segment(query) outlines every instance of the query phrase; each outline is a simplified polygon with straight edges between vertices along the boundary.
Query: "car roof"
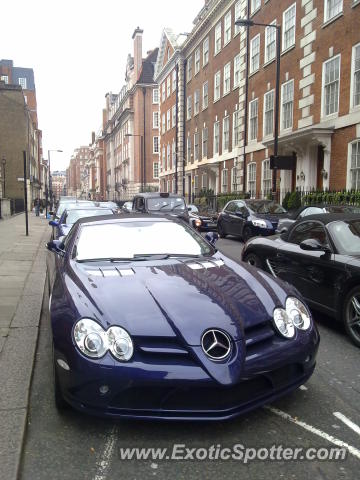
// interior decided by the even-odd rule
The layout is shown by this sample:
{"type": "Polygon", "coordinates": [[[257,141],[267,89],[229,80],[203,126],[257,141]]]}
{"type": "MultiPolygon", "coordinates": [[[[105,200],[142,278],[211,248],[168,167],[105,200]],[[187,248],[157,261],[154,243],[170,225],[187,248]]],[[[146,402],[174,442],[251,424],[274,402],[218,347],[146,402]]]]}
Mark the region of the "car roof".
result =
{"type": "Polygon", "coordinates": [[[342,213],[326,213],[309,215],[294,223],[293,226],[305,221],[312,220],[316,220],[326,225],[332,222],[337,221],[341,221],[360,220],[360,213],[350,213],[344,212],[342,213]]]}
{"type": "Polygon", "coordinates": [[[72,210],[110,210],[111,208],[104,206],[98,205],[100,206],[92,205],[87,205],[87,204],[82,206],[78,204],[77,204],[73,206],[71,205],[67,206],[64,211],[72,210]]]}
{"type": "Polygon", "coordinates": [[[171,193],[161,192],[147,192],[143,193],[139,193],[135,195],[134,194],[134,198],[138,197],[151,198],[174,198],[184,197],[180,194],[171,193]]]}
{"type": "Polygon", "coordinates": [[[156,221],[157,222],[164,222],[185,223],[176,217],[171,216],[167,215],[154,215],[139,213],[135,213],[124,216],[123,214],[105,215],[93,217],[84,217],[76,221],[77,224],[85,224],[89,225],[91,224],[114,223],[130,223],[135,220],[146,222],[156,221]]]}

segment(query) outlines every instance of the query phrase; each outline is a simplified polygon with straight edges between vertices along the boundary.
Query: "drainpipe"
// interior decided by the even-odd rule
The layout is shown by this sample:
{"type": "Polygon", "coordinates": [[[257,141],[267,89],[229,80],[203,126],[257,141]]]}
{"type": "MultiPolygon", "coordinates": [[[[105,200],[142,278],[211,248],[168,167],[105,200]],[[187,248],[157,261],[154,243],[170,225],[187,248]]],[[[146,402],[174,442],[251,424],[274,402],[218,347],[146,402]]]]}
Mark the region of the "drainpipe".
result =
{"type": "MultiPolygon", "coordinates": [[[[249,38],[249,34],[250,28],[248,25],[246,28],[246,66],[245,73],[246,77],[245,88],[245,98],[244,127],[243,162],[243,193],[246,194],[246,150],[248,134],[248,100],[249,80],[248,76],[249,68],[249,44],[250,46],[249,38]]],[[[247,19],[249,19],[250,4],[250,0],[248,0],[247,5],[247,19]]]]}
{"type": "Polygon", "coordinates": [[[176,104],[175,102],[176,110],[176,114],[175,135],[175,192],[177,195],[178,191],[178,96],[179,98],[178,91],[178,84],[179,70],[179,66],[177,62],[176,67],[176,104]]]}
{"type": "Polygon", "coordinates": [[[185,157],[186,147],[185,143],[186,139],[185,129],[186,123],[186,67],[187,61],[185,58],[184,62],[183,71],[184,86],[183,91],[183,104],[184,102],[183,109],[183,157],[182,161],[183,165],[183,195],[185,198],[185,157]]]}

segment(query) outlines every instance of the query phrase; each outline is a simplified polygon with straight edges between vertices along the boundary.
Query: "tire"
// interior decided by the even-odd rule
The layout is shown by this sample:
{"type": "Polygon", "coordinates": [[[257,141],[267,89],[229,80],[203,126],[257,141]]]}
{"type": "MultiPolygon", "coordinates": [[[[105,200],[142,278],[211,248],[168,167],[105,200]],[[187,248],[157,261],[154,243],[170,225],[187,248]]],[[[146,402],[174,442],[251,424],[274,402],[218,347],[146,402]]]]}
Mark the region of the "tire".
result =
{"type": "Polygon", "coordinates": [[[249,226],[245,226],[242,233],[242,238],[244,242],[246,242],[253,236],[251,228],[249,226]]]}
{"type": "Polygon", "coordinates": [[[54,399],[56,408],[60,413],[67,409],[69,407],[68,403],[64,400],[61,390],[55,363],[54,348],[53,351],[53,377],[54,399]]]}
{"type": "Polygon", "coordinates": [[[253,253],[251,253],[247,255],[246,256],[244,259],[245,262],[255,267],[259,268],[263,268],[262,260],[255,254],[253,253]]]}
{"type": "Polygon", "coordinates": [[[218,233],[220,238],[226,238],[226,234],[220,222],[219,224],[218,222],[217,227],[218,233]]]}
{"type": "Polygon", "coordinates": [[[356,346],[360,347],[360,285],[352,289],[347,295],[344,303],[343,314],[343,320],[346,332],[356,346]]]}

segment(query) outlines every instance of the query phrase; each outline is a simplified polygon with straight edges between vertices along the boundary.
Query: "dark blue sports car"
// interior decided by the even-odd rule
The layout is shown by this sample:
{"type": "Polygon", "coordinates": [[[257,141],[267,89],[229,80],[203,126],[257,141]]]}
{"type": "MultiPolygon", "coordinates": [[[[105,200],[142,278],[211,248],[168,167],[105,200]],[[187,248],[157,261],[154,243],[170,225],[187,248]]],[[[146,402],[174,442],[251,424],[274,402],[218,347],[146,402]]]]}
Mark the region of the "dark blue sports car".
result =
{"type": "Polygon", "coordinates": [[[97,415],[152,419],[211,420],[228,419],[272,401],[304,384],[314,371],[319,340],[319,336],[308,309],[296,290],[247,264],[239,264],[224,256],[187,224],[175,218],[141,215],[83,218],[76,223],[63,243],[58,239],[48,243],[49,254],[48,263],[51,299],[49,304],[53,337],[55,398],[59,409],[69,404],[78,410],[97,415]]]}

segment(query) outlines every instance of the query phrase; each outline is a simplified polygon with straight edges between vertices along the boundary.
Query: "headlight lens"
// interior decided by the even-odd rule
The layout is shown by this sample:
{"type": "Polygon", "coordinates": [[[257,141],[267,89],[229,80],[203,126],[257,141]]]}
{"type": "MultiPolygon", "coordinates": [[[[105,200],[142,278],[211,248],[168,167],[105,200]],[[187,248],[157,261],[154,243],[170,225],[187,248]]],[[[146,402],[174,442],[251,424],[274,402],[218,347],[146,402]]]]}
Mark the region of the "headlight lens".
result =
{"type": "Polygon", "coordinates": [[[267,228],[267,225],[265,221],[264,220],[254,219],[253,218],[252,223],[253,225],[260,228],[267,228]]]}
{"type": "Polygon", "coordinates": [[[286,310],[279,308],[275,308],[273,315],[274,324],[279,333],[286,338],[293,338],[295,334],[295,328],[293,323],[286,310]]]}
{"type": "Polygon", "coordinates": [[[93,358],[101,358],[109,350],[116,359],[122,361],[128,361],[132,357],[134,349],[132,340],[130,336],[123,328],[115,326],[110,328],[106,331],[96,322],[94,320],[85,318],[78,321],[75,326],[73,333],[74,339],[80,351],[86,356],[93,358]]]}
{"type": "Polygon", "coordinates": [[[310,328],[311,322],[311,318],[309,312],[307,308],[298,298],[294,297],[288,297],[286,301],[286,310],[293,322],[296,327],[301,330],[306,330],[310,328]]]}
{"type": "Polygon", "coordinates": [[[194,222],[194,223],[196,227],[200,227],[202,223],[203,222],[199,219],[196,219],[194,222]]]}

